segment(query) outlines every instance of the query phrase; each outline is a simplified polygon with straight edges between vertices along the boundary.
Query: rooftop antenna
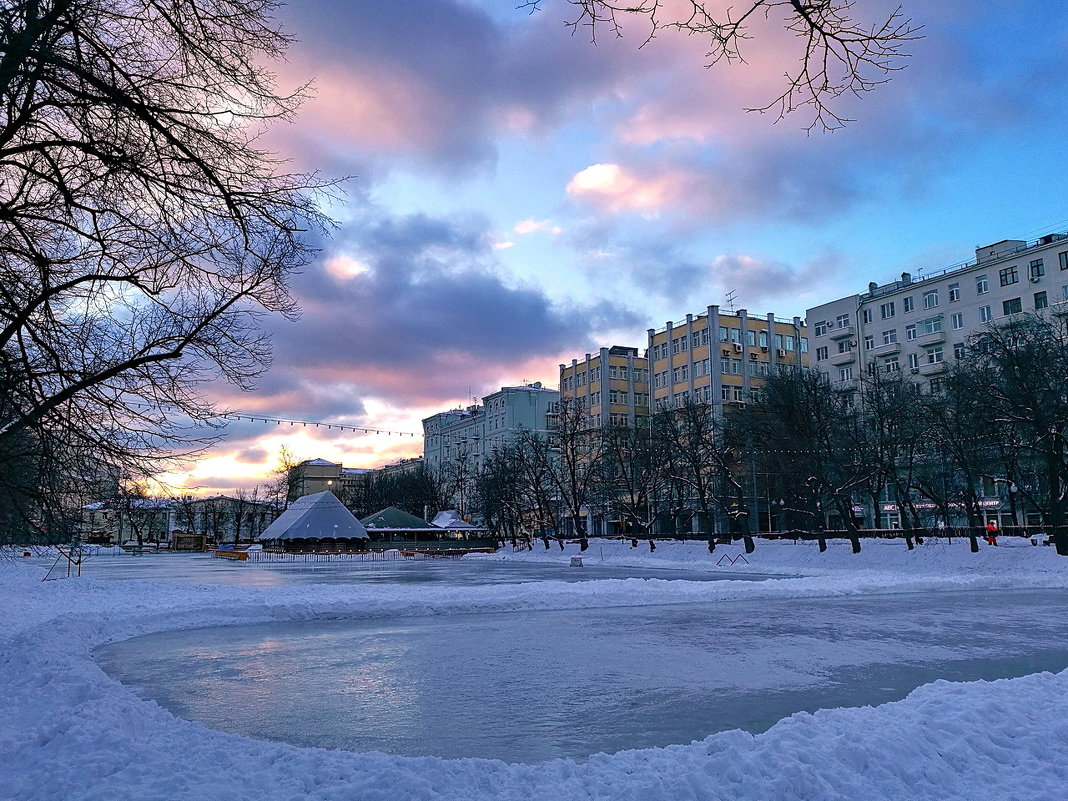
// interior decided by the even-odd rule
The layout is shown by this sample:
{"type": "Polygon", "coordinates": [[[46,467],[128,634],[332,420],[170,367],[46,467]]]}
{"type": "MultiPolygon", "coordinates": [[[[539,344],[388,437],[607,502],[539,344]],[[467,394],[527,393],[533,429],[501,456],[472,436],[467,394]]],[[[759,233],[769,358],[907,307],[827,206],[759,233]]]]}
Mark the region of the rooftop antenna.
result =
{"type": "Polygon", "coordinates": [[[726,293],[726,302],[732,314],[735,312],[735,302],[737,294],[737,290],[731,290],[726,293]]]}

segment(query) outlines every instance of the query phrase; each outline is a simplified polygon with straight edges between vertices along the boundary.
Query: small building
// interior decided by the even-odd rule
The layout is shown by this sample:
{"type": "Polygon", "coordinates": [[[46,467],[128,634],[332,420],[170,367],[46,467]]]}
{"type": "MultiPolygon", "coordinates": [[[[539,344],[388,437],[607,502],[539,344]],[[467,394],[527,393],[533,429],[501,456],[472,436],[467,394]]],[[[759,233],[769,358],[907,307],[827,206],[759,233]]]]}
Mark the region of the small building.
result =
{"type": "Polygon", "coordinates": [[[458,510],[445,510],[438,513],[432,522],[434,526],[443,530],[445,536],[457,539],[468,539],[472,537],[485,537],[486,529],[463,519],[458,510]]]}
{"type": "Polygon", "coordinates": [[[299,498],[291,503],[286,511],[260,534],[259,541],[287,552],[356,552],[366,550],[369,537],[367,530],[329,490],[299,498]]]}
{"type": "Polygon", "coordinates": [[[442,529],[402,510],[392,506],[359,520],[372,540],[411,541],[440,539],[443,533],[442,529]]]}

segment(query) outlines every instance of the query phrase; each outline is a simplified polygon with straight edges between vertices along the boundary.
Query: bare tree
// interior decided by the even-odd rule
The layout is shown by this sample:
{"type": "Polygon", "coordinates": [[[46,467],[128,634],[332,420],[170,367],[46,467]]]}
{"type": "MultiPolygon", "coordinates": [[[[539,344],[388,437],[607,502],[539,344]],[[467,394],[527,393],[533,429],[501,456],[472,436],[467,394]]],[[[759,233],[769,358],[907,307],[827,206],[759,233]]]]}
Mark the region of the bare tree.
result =
{"type": "MultiPolygon", "coordinates": [[[[573,30],[586,29],[594,42],[603,30],[620,37],[627,20],[641,20],[645,27],[646,44],[664,30],[674,30],[699,37],[708,43],[707,65],[744,63],[743,44],[753,39],[753,24],[762,20],[778,25],[793,35],[798,43],[798,67],[784,73],[785,88],[778,97],[746,111],[775,112],[778,120],[795,111],[806,108],[812,114],[807,129],[834,130],[850,121],[835,110],[836,101],[847,95],[859,96],[888,81],[893,72],[904,69],[907,45],[921,37],[921,27],[904,14],[900,6],[868,23],[853,19],[854,0],[749,0],[737,6],[696,1],[667,3],[660,0],[566,0],[577,12],[567,23],[573,30]]],[[[543,0],[528,0],[519,6],[534,10],[543,6],[543,0]]]]}
{"type": "Polygon", "coordinates": [[[286,279],[314,253],[303,234],[325,224],[315,198],[326,187],[315,177],[287,175],[257,141],[266,123],[291,116],[299,98],[279,96],[265,62],[281,56],[287,41],[271,20],[272,0],[11,0],[0,5],[0,462],[7,464],[27,445],[36,453],[88,454],[138,473],[152,470],[151,459],[171,447],[198,447],[212,440],[217,411],[197,393],[203,382],[221,379],[247,389],[269,362],[268,344],[257,326],[263,313],[297,314],[286,279]]]}
{"type": "Polygon", "coordinates": [[[765,473],[778,475],[783,483],[781,489],[791,514],[816,530],[822,550],[825,546],[824,528],[828,512],[836,514],[844,527],[855,554],[861,550],[857,527],[852,514],[853,494],[862,490],[878,466],[862,458],[856,449],[858,418],[853,392],[833,386],[822,373],[807,370],[781,369],[768,377],[747,411],[746,420],[765,473]]]}
{"type": "MultiPolygon", "coordinates": [[[[982,333],[953,379],[982,403],[992,429],[999,432],[997,447],[1002,476],[986,475],[989,479],[1003,482],[1023,493],[1053,530],[1058,554],[1068,555],[1068,367],[1068,336],[1062,323],[1056,323],[1038,314],[1018,314],[999,324],[991,325],[982,333]]],[[[1010,500],[1016,513],[1014,495],[1010,490],[1010,500]]]]}
{"type": "Polygon", "coordinates": [[[633,427],[613,424],[602,431],[602,457],[600,461],[596,485],[604,506],[618,515],[627,531],[636,530],[642,533],[649,533],[651,528],[651,499],[660,476],[659,463],[656,458],[651,429],[648,425],[633,427]]]}
{"type": "Polygon", "coordinates": [[[288,508],[288,504],[302,494],[305,474],[304,463],[298,460],[287,445],[283,444],[280,448],[276,465],[266,485],[265,493],[268,501],[274,503],[282,510],[288,508]]]}

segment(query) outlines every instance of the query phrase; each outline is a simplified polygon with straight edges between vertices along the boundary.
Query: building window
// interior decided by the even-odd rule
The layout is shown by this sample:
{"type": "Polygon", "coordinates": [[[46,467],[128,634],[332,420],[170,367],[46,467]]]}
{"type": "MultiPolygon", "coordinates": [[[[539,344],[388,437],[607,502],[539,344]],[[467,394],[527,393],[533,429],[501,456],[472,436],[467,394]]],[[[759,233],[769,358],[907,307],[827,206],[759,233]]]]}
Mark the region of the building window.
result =
{"type": "Polygon", "coordinates": [[[848,314],[842,314],[836,316],[836,328],[844,328],[849,327],[850,323],[848,314]]]}
{"type": "Polygon", "coordinates": [[[884,345],[894,344],[898,341],[897,336],[897,329],[892,329],[882,332],[882,341],[884,345]]]}
{"type": "Polygon", "coordinates": [[[883,303],[880,308],[881,310],[881,319],[888,319],[895,316],[895,303],[891,301],[892,302],[883,303]]]}
{"type": "Polygon", "coordinates": [[[924,293],[923,296],[923,305],[924,309],[928,309],[937,308],[939,304],[938,294],[937,290],[932,290],[924,293]]]}
{"type": "MultiPolygon", "coordinates": [[[[816,336],[821,336],[827,334],[828,323],[825,321],[820,321],[815,323],[814,334],[816,336]]],[[[766,339],[765,342],[766,345],[766,339]]]]}
{"type": "Polygon", "coordinates": [[[719,326],[719,342],[727,342],[729,338],[728,328],[724,326],[719,326]]]}
{"type": "Polygon", "coordinates": [[[1035,310],[1039,310],[1048,308],[1048,304],[1047,293],[1044,291],[1034,293],[1034,306],[1035,310]]]}
{"type": "Polygon", "coordinates": [[[727,357],[722,357],[720,360],[720,370],[721,374],[726,374],[730,372],[730,359],[727,357]]]}
{"type": "Polygon", "coordinates": [[[744,399],[743,388],[735,388],[733,391],[733,399],[738,402],[742,402],[744,399]]]}
{"type": "Polygon", "coordinates": [[[1036,281],[1045,275],[1044,261],[1041,257],[1030,261],[1029,266],[1029,272],[1031,280],[1036,281]]]}
{"type": "Polygon", "coordinates": [[[853,371],[852,367],[844,367],[839,370],[839,377],[841,381],[847,381],[853,379],[853,371]]]}
{"type": "Polygon", "coordinates": [[[1018,282],[1019,279],[1017,266],[1016,265],[999,270],[1000,284],[1002,286],[1007,286],[1018,282]]]}
{"type": "Polygon", "coordinates": [[[864,338],[864,347],[866,351],[874,348],[875,344],[875,340],[874,335],[866,335],[864,338]]]}
{"type": "Polygon", "coordinates": [[[942,378],[933,378],[930,382],[930,394],[943,394],[945,390],[945,380],[942,378]]]}
{"type": "Polygon", "coordinates": [[[843,340],[838,343],[838,353],[844,353],[852,351],[853,342],[849,340],[843,340]]]}
{"type": "Polygon", "coordinates": [[[961,330],[964,326],[963,313],[954,313],[951,317],[951,324],[953,330],[961,330]]]}
{"type": "Polygon", "coordinates": [[[910,324],[905,326],[906,341],[911,341],[917,339],[917,328],[915,324],[910,324]]]}
{"type": "Polygon", "coordinates": [[[801,353],[808,353],[808,337],[800,337],[800,349],[801,353]]]}
{"type": "Polygon", "coordinates": [[[822,361],[828,359],[828,347],[824,346],[816,348],[816,357],[817,361],[822,361]]]}
{"type": "Polygon", "coordinates": [[[899,371],[900,369],[899,359],[897,357],[893,357],[885,360],[885,370],[887,373],[891,373],[899,371]]]}
{"type": "Polygon", "coordinates": [[[721,388],[721,399],[724,401],[730,401],[730,388],[725,386],[721,388]]]}
{"type": "Polygon", "coordinates": [[[916,370],[919,366],[919,354],[915,353],[909,353],[908,356],[908,361],[910,369],[916,370]]]}
{"type": "Polygon", "coordinates": [[[872,322],[873,316],[872,310],[869,308],[865,308],[862,313],[862,318],[864,323],[867,324],[872,322]]]}
{"type": "Polygon", "coordinates": [[[1014,298],[1003,301],[1003,313],[1006,315],[1017,314],[1022,312],[1022,303],[1021,298],[1014,298]]]}
{"type": "Polygon", "coordinates": [[[979,308],[979,317],[981,323],[986,323],[992,321],[992,314],[991,307],[988,305],[979,308]]]}
{"type": "Polygon", "coordinates": [[[943,361],[943,349],[941,345],[927,348],[926,353],[927,362],[930,364],[935,364],[943,361]]]}
{"type": "Polygon", "coordinates": [[[1068,270],[1068,251],[1063,251],[1058,254],[1059,266],[1061,270],[1068,270]]]}
{"type": "Polygon", "coordinates": [[[939,317],[930,318],[923,321],[923,331],[925,335],[942,331],[942,319],[940,315],[939,317]]]}
{"type": "Polygon", "coordinates": [[[948,289],[949,302],[955,302],[961,300],[960,282],[957,282],[949,284],[948,289]]]}
{"type": "Polygon", "coordinates": [[[976,291],[978,295],[986,294],[989,290],[989,283],[987,275],[981,275],[976,277],[976,291]]]}
{"type": "Polygon", "coordinates": [[[964,343],[956,343],[953,345],[954,353],[954,358],[957,360],[964,358],[966,349],[964,343]]]}
{"type": "Polygon", "coordinates": [[[914,311],[914,300],[912,296],[903,298],[903,311],[906,313],[914,311]]]}
{"type": "Polygon", "coordinates": [[[700,331],[700,339],[701,345],[709,345],[709,329],[706,327],[700,331]]]}
{"type": "Polygon", "coordinates": [[[700,346],[701,342],[701,332],[697,331],[691,333],[691,348],[696,348],[700,346]]]}

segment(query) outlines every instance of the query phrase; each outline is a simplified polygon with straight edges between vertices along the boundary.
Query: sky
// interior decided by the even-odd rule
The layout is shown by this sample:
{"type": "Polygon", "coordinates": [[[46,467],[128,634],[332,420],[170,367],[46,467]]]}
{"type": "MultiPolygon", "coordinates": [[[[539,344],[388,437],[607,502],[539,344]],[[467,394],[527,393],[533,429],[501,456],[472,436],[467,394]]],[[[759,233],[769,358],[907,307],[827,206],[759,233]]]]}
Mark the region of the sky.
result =
{"type": "MultiPolygon", "coordinates": [[[[206,389],[224,407],[267,417],[339,423],[401,433],[366,434],[297,425],[234,421],[219,445],[165,480],[205,494],[256,485],[275,467],[283,444],[298,459],[322,458],[368,468],[421,454],[421,418],[469,403],[503,386],[536,381],[555,387],[559,364],[612,344],[646,347],[646,331],[716,304],[785,317],[908,271],[920,273],[967,261],[977,245],[1068,230],[1068,204],[1063,200],[1068,122],[1068,7],[1046,0],[988,4],[902,0],[902,12],[922,28],[922,38],[908,44],[904,67],[872,92],[834,106],[850,122],[834,132],[810,131],[811,115],[802,109],[783,118],[744,110],[774,101],[797,60],[797,43],[773,20],[757,20],[739,63],[706,66],[707,42],[663,30],[650,42],[645,20],[625,19],[621,36],[567,27],[576,10],[564,0],[545,0],[535,12],[498,0],[301,0],[278,9],[279,25],[296,39],[283,61],[271,65],[285,91],[310,83],[310,95],[294,120],[271,128],[264,141],[296,169],[343,179],[343,195],[328,209],[338,224],[320,243],[320,256],[291,281],[303,314],[297,322],[266,318],[274,347],[274,363],[252,393],[235,393],[222,384],[206,389]]],[[[875,0],[857,0],[852,13],[859,22],[880,22],[894,6],[875,0]]]]}

